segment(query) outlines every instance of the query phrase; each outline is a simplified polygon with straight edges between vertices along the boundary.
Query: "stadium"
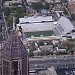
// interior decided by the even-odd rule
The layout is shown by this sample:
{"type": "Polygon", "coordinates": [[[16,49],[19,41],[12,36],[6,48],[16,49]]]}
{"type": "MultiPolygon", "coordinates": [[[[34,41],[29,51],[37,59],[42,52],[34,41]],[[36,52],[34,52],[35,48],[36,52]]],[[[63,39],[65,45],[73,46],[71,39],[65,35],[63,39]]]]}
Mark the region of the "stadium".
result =
{"type": "Polygon", "coordinates": [[[38,16],[26,17],[26,16],[23,18],[19,18],[19,24],[17,25],[21,26],[22,29],[25,34],[26,37],[28,38],[33,36],[34,37],[40,37],[45,36],[43,37],[47,36],[51,36],[54,35],[58,36],[69,33],[70,32],[75,29],[71,22],[70,21],[70,20],[65,17],[61,16],[61,18],[56,22],[54,22],[52,16],[38,16]]]}

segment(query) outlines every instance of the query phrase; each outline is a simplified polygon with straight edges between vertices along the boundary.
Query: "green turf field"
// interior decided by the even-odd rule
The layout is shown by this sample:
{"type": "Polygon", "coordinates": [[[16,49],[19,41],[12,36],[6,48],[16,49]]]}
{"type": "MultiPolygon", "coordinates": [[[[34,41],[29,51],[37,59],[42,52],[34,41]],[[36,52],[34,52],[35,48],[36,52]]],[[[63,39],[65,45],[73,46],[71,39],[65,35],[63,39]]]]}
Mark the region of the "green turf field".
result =
{"type": "Polygon", "coordinates": [[[41,35],[46,36],[50,36],[55,33],[52,31],[39,31],[37,32],[25,32],[25,34],[27,38],[32,36],[36,37],[40,37],[41,35]]]}

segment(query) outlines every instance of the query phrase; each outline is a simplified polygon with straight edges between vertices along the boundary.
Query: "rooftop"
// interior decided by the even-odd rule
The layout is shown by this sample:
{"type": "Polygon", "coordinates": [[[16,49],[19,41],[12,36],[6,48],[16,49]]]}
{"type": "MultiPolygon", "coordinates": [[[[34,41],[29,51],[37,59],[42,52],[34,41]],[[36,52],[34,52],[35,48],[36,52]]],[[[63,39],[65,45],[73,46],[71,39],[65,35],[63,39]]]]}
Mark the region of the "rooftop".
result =
{"type": "Polygon", "coordinates": [[[24,18],[19,18],[19,22],[20,24],[23,23],[30,23],[43,22],[48,22],[53,21],[52,16],[35,16],[29,17],[25,16],[24,18]]]}
{"type": "Polygon", "coordinates": [[[54,28],[54,30],[53,30],[56,35],[59,35],[68,33],[75,29],[75,28],[71,22],[70,21],[70,20],[65,17],[62,16],[58,21],[54,28]]]}
{"type": "Polygon", "coordinates": [[[9,37],[6,42],[4,42],[2,49],[0,51],[2,52],[4,60],[5,59],[10,59],[11,60],[12,59],[23,58],[27,56],[27,52],[25,47],[22,42],[18,36],[18,32],[16,30],[12,30],[10,35],[9,36],[9,37]]]}

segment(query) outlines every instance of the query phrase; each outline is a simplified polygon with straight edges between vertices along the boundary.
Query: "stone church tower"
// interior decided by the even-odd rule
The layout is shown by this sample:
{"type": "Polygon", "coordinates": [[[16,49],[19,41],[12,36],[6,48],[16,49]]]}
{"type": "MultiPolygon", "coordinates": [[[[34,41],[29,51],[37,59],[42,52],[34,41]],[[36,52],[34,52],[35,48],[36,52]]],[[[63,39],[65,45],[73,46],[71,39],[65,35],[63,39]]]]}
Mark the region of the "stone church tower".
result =
{"type": "Polygon", "coordinates": [[[0,50],[0,75],[28,75],[28,60],[27,51],[25,47],[20,39],[20,37],[18,35],[18,30],[17,32],[14,28],[11,32],[11,33],[8,37],[8,38],[3,44],[1,49],[0,50]]]}

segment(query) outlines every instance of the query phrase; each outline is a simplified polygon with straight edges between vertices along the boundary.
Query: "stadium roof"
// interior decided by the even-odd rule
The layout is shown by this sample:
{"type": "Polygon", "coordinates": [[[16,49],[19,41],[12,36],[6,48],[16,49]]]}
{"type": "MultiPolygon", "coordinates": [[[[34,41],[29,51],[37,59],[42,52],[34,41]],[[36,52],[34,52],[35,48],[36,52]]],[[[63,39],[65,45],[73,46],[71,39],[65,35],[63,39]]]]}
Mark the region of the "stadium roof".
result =
{"type": "Polygon", "coordinates": [[[73,25],[70,21],[70,20],[65,17],[62,16],[59,20],[57,24],[56,26],[55,24],[55,27],[53,31],[54,31],[55,35],[59,35],[68,33],[75,29],[73,25]]]}
{"type": "Polygon", "coordinates": [[[53,21],[52,16],[38,16],[26,17],[26,16],[23,18],[19,18],[19,22],[20,24],[23,23],[30,23],[43,22],[48,22],[53,21]]]}
{"type": "MultiPolygon", "coordinates": [[[[20,24],[21,27],[24,32],[33,32],[42,31],[46,31],[53,30],[54,26],[53,27],[53,22],[44,22],[42,23],[32,23],[24,24],[20,24]]],[[[18,24],[18,26],[19,26],[19,25],[18,24]]]]}
{"type": "Polygon", "coordinates": [[[66,34],[67,33],[71,31],[71,30],[75,29],[73,25],[68,18],[62,17],[61,17],[58,22],[63,28],[66,34]]]}

